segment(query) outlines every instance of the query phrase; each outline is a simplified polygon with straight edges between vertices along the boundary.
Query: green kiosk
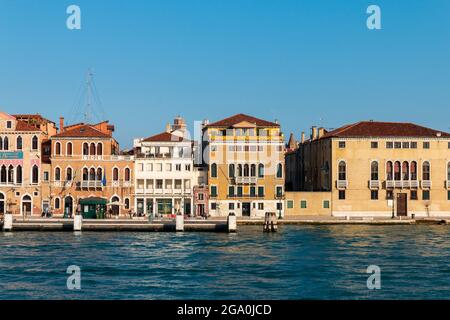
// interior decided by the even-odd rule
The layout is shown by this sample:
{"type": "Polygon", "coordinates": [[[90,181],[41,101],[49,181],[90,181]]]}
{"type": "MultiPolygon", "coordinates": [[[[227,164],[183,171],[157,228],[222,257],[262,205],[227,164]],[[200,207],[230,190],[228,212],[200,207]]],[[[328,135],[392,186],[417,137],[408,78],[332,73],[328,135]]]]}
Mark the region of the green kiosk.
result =
{"type": "Polygon", "coordinates": [[[106,199],[98,197],[91,197],[82,199],[79,200],[79,204],[81,207],[81,212],[83,219],[104,219],[105,217],[107,201],[106,199]]]}

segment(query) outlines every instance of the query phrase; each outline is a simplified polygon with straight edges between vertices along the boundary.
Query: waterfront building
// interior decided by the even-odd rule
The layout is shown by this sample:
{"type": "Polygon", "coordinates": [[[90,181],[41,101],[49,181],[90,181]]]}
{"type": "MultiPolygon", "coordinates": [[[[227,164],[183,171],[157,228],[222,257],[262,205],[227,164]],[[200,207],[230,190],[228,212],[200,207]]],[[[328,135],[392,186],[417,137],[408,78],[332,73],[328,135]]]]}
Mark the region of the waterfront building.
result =
{"type": "Polygon", "coordinates": [[[79,208],[85,217],[91,218],[104,216],[105,210],[111,211],[114,216],[124,215],[133,210],[134,202],[133,196],[134,192],[133,180],[134,168],[133,156],[121,153],[118,142],[113,138],[114,126],[107,121],[96,124],[81,123],[65,126],[64,118],[60,118],[60,128],[59,133],[51,137],[50,171],[43,171],[42,185],[45,192],[46,199],[51,205],[52,212],[56,216],[70,216],[79,208]]]}
{"type": "Polygon", "coordinates": [[[284,137],[277,121],[271,122],[243,114],[238,114],[213,123],[203,122],[203,160],[208,169],[209,201],[209,215],[214,216],[226,216],[231,212],[238,216],[255,217],[263,217],[266,212],[276,212],[282,216],[284,210],[283,206],[284,198],[284,152],[285,146],[284,137]]]}
{"type": "Polygon", "coordinates": [[[398,123],[367,121],[362,121],[330,131],[313,126],[310,139],[305,140],[303,135],[297,149],[286,154],[287,176],[286,184],[288,191],[286,195],[286,206],[287,214],[320,214],[338,216],[366,216],[379,217],[402,216],[450,216],[450,134],[411,123],[398,123]]]}
{"type": "Polygon", "coordinates": [[[194,166],[193,149],[194,145],[191,139],[189,139],[185,121],[180,117],[176,117],[172,126],[168,124],[164,132],[145,138],[134,140],[135,158],[135,206],[139,215],[150,215],[157,216],[172,215],[178,213],[189,215],[194,214],[193,203],[193,187],[199,185],[206,185],[206,180],[201,182],[201,172],[203,168],[194,166]]]}
{"type": "MultiPolygon", "coordinates": [[[[0,111],[0,214],[4,214],[7,211],[19,216],[27,217],[41,214],[42,207],[45,203],[42,198],[41,183],[42,167],[44,166],[42,144],[56,129],[53,123],[39,116],[41,123],[39,124],[28,123],[27,115],[13,116],[0,111]]],[[[29,114],[28,119],[32,117],[29,114]]]]}

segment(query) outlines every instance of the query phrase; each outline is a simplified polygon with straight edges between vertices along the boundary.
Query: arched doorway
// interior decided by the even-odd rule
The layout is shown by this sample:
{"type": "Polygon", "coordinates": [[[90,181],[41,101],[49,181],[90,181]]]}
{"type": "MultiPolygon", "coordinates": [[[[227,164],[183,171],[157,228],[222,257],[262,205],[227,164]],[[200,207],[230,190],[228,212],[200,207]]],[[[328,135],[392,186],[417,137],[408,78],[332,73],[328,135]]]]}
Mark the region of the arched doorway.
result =
{"type": "Polygon", "coordinates": [[[24,195],[21,202],[21,212],[22,216],[26,217],[32,215],[32,200],[31,196],[27,195],[24,195]]]}
{"type": "Polygon", "coordinates": [[[0,193],[0,215],[4,215],[5,213],[6,204],[5,201],[5,197],[3,193],[0,193]]]}
{"type": "Polygon", "coordinates": [[[118,216],[120,212],[120,200],[117,196],[113,196],[111,199],[111,203],[112,215],[114,216],[118,216]]]}
{"type": "Polygon", "coordinates": [[[71,218],[73,215],[73,199],[71,196],[67,196],[64,200],[64,217],[67,218],[71,218]]]}

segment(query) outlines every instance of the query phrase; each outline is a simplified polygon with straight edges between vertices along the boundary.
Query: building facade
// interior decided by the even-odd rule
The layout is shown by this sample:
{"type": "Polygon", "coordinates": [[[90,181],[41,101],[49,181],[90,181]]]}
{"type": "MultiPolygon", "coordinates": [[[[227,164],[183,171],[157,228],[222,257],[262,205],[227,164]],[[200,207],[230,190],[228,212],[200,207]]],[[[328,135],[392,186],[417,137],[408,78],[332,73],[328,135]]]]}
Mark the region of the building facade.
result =
{"type": "MultiPolygon", "coordinates": [[[[60,132],[50,138],[51,144],[50,166],[49,171],[43,171],[42,185],[45,201],[49,201],[52,212],[56,216],[70,217],[79,208],[80,200],[93,199],[92,206],[102,205],[103,211],[108,210],[115,216],[126,215],[134,209],[134,187],[133,183],[134,167],[133,156],[120,154],[118,142],[113,138],[114,126],[110,125],[107,121],[92,125],[83,123],[65,126],[64,119],[60,118],[60,132]]],[[[83,210],[90,210],[87,205],[83,210]]]]}
{"type": "Polygon", "coordinates": [[[323,212],[329,212],[334,216],[372,216],[376,217],[407,216],[450,216],[450,134],[409,123],[397,123],[366,121],[344,126],[329,132],[321,128],[313,128],[310,140],[300,142],[297,150],[286,155],[288,178],[287,183],[294,192],[288,195],[286,202],[289,207],[288,211],[297,214],[315,214],[310,210],[311,206],[301,199],[310,197],[308,193],[321,192],[325,197],[321,203],[323,212]]]}
{"type": "Polygon", "coordinates": [[[262,217],[267,212],[276,212],[282,216],[284,209],[284,150],[285,146],[284,137],[278,123],[263,120],[243,114],[238,114],[231,117],[212,123],[205,122],[203,128],[203,160],[208,169],[209,198],[209,215],[214,216],[226,216],[231,213],[241,216],[252,217],[262,217]]]}

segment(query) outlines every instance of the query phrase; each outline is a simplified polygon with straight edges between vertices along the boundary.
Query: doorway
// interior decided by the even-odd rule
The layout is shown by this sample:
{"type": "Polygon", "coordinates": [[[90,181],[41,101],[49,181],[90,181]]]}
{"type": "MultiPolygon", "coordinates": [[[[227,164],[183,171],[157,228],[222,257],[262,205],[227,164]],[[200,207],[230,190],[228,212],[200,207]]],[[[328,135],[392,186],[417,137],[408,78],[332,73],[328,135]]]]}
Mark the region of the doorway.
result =
{"type": "Polygon", "coordinates": [[[405,193],[398,193],[397,196],[397,216],[407,216],[407,194],[405,193]]]}
{"type": "Polygon", "coordinates": [[[242,216],[246,216],[250,217],[251,209],[251,203],[247,202],[243,202],[245,203],[242,203],[242,216]]]}
{"type": "Polygon", "coordinates": [[[26,217],[31,216],[32,212],[32,200],[30,196],[28,195],[26,195],[22,198],[21,207],[22,216],[26,217]]]}
{"type": "Polygon", "coordinates": [[[118,197],[116,196],[115,196],[111,199],[111,203],[114,203],[111,206],[112,211],[112,215],[116,217],[119,216],[120,206],[119,208],[120,201],[118,197]]]}
{"type": "Polygon", "coordinates": [[[73,198],[70,196],[69,196],[65,198],[64,203],[64,218],[68,218],[72,217],[73,213],[73,198]]]}
{"type": "Polygon", "coordinates": [[[4,215],[5,213],[5,197],[3,193],[0,193],[0,215],[4,215]]]}

